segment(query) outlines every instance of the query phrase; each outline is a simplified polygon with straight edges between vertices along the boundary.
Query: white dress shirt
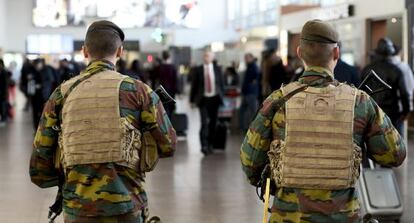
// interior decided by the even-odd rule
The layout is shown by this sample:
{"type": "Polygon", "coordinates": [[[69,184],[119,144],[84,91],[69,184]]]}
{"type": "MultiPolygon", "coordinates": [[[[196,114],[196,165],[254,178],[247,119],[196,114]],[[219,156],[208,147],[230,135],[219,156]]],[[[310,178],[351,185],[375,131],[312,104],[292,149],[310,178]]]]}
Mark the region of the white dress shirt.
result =
{"type": "Polygon", "coordinates": [[[204,96],[207,97],[212,97],[217,95],[216,89],[215,78],[214,67],[212,63],[203,65],[204,71],[204,96]],[[209,93],[208,90],[207,81],[206,81],[208,77],[210,80],[211,86],[211,90],[209,93]]]}

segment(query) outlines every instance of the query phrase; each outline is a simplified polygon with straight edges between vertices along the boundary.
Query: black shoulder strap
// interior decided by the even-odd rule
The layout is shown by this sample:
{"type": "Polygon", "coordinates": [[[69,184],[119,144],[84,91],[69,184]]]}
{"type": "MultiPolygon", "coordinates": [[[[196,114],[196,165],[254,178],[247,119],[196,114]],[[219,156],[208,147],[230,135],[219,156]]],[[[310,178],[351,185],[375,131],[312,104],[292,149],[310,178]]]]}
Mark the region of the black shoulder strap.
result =
{"type": "MultiPolygon", "coordinates": [[[[68,90],[63,96],[62,103],[60,104],[64,105],[65,102],[69,95],[79,84],[93,76],[93,75],[97,73],[92,73],[94,74],[86,75],[83,77],[82,77],[76,81],[75,82],[75,83],[70,86],[68,90]]],[[[61,130],[61,114],[59,114],[60,117],[56,120],[58,120],[56,124],[53,128],[56,131],[60,132],[61,130]]],[[[61,113],[61,111],[58,112],[61,113]]]]}
{"type": "Polygon", "coordinates": [[[64,93],[62,104],[64,104],[67,98],[72,91],[80,84],[84,81],[90,78],[95,74],[97,73],[92,73],[94,74],[86,75],[83,77],[79,79],[73,84],[69,87],[67,92],[65,92],[65,95],[64,93]]]}
{"type": "Polygon", "coordinates": [[[303,85],[291,91],[287,94],[285,95],[276,102],[273,106],[279,108],[274,112],[276,112],[290,99],[295,95],[301,92],[306,90],[309,86],[310,85],[303,85]]]}
{"type": "Polygon", "coordinates": [[[295,95],[301,92],[306,90],[309,86],[310,85],[304,85],[302,86],[297,88],[285,95],[279,100],[284,102],[283,103],[283,104],[285,103],[291,98],[295,95]]]}
{"type": "MultiPolygon", "coordinates": [[[[280,110],[285,103],[291,98],[298,93],[299,93],[305,90],[310,86],[308,85],[301,85],[301,86],[291,91],[287,94],[283,96],[275,103],[270,106],[273,108],[275,115],[277,111],[280,110]]],[[[263,105],[263,103],[260,108],[257,111],[255,116],[257,116],[260,110],[262,109],[263,105]]]]}

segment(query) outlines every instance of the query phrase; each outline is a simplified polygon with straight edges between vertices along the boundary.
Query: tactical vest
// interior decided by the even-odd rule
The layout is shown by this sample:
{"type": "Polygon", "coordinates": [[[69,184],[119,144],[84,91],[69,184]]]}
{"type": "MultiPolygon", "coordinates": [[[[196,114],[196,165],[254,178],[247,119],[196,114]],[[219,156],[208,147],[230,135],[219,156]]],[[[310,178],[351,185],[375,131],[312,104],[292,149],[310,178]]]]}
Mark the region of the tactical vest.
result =
{"type": "MultiPolygon", "coordinates": [[[[61,161],[65,169],[74,165],[104,163],[116,163],[120,165],[135,169],[139,166],[139,151],[141,147],[141,133],[130,123],[125,118],[121,118],[119,104],[119,92],[121,83],[127,77],[113,71],[105,71],[96,74],[83,81],[73,89],[67,97],[62,109],[61,138],[60,136],[61,157],[61,161]]],[[[81,77],[77,77],[62,84],[61,89],[62,95],[66,94],[71,86],[81,77]]]]}
{"type": "MultiPolygon", "coordinates": [[[[285,141],[277,140],[272,142],[269,157],[273,177],[279,187],[337,190],[349,188],[354,186],[359,176],[359,168],[362,154],[361,150],[353,141],[353,129],[354,111],[357,89],[344,84],[338,86],[330,85],[323,88],[308,87],[305,91],[296,94],[286,102],[286,116],[285,141]]],[[[296,82],[282,88],[283,96],[303,85],[296,82]]]]}

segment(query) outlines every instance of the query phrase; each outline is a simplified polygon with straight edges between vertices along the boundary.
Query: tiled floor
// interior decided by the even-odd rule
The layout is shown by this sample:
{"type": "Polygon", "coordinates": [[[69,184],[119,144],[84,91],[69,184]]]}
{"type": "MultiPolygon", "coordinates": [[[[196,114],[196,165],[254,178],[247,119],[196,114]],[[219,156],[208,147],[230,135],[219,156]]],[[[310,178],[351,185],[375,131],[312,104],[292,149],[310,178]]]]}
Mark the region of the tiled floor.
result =
{"type": "MultiPolygon", "coordinates": [[[[148,175],[147,186],[149,194],[150,206],[152,214],[162,216],[163,222],[170,223],[227,223],[231,222],[250,223],[256,223],[261,222],[262,204],[256,197],[254,188],[248,185],[240,168],[239,152],[242,136],[238,135],[231,135],[225,152],[217,152],[211,156],[205,157],[201,156],[198,140],[199,119],[197,110],[190,110],[186,103],[181,103],[178,111],[187,111],[190,121],[190,126],[188,138],[179,142],[176,156],[172,159],[162,160],[155,171],[148,175]]],[[[46,222],[48,207],[54,200],[56,189],[40,189],[31,183],[28,174],[28,164],[31,151],[31,146],[33,134],[28,113],[23,113],[19,106],[16,120],[7,128],[0,128],[0,223],[42,223],[46,222]]],[[[399,171],[408,179],[409,185],[405,184],[404,197],[406,204],[405,215],[402,222],[410,223],[414,222],[414,194],[408,192],[413,190],[413,172],[399,171]]],[[[414,165],[410,158],[408,165],[410,170],[414,170],[414,165]]],[[[62,222],[61,218],[56,222],[62,222]]]]}

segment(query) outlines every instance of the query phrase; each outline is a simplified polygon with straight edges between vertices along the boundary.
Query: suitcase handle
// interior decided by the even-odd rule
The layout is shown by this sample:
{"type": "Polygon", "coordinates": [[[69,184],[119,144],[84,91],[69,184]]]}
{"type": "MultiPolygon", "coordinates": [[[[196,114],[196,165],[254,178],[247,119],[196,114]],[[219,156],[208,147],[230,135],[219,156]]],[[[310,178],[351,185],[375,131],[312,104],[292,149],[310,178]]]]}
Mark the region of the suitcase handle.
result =
{"type": "Polygon", "coordinates": [[[374,217],[370,214],[366,214],[363,218],[363,223],[379,223],[379,221],[373,218],[374,217]]]}

